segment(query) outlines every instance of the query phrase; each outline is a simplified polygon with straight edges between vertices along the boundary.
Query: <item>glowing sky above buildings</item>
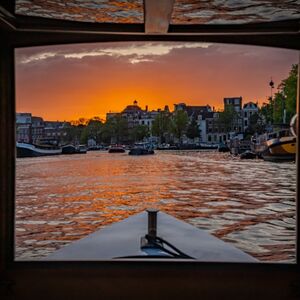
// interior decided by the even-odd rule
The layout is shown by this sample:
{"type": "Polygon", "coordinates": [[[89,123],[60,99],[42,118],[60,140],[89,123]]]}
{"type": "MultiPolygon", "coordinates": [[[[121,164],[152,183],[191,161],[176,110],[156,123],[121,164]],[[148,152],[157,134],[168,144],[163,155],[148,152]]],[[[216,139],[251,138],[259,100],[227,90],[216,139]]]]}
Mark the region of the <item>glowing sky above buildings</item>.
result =
{"type": "Polygon", "coordinates": [[[243,103],[251,101],[263,103],[270,94],[269,82],[272,75],[276,88],[282,79],[287,78],[291,65],[298,62],[298,52],[291,50],[249,46],[200,43],[107,43],[103,44],[85,44],[24,48],[16,50],[16,98],[17,112],[30,112],[36,116],[40,116],[47,120],[73,120],[81,117],[88,118],[96,116],[105,117],[106,111],[119,112],[136,99],[143,109],[147,104],[150,109],[162,108],[167,104],[173,111],[173,104],[183,102],[189,105],[204,105],[208,104],[218,109],[223,107],[223,97],[243,97],[243,103]]]}

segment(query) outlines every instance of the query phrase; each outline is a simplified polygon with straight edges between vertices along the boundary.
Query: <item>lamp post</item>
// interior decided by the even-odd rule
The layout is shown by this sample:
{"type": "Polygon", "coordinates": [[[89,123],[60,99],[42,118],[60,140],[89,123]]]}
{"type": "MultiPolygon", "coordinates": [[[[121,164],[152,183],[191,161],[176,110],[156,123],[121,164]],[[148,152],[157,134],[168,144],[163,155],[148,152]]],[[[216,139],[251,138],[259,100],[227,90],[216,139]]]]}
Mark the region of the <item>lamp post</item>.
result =
{"type": "Polygon", "coordinates": [[[287,123],[286,122],[286,96],[283,90],[282,95],[282,99],[283,113],[283,117],[282,115],[283,119],[283,124],[287,123]]]}
{"type": "Polygon", "coordinates": [[[270,97],[270,101],[272,110],[272,123],[274,123],[275,117],[275,101],[273,104],[273,93],[274,83],[272,79],[272,76],[271,79],[269,83],[271,95],[270,97]]]}

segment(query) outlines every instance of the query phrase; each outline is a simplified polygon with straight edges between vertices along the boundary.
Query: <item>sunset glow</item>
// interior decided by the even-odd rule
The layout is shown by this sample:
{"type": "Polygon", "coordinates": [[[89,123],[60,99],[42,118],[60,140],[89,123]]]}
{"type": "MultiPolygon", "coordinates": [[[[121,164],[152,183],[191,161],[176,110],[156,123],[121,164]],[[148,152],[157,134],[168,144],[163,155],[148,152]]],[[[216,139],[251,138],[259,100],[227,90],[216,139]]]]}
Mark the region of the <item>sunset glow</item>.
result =
{"type": "Polygon", "coordinates": [[[297,51],[270,48],[219,44],[196,43],[106,43],[23,48],[16,50],[16,96],[17,112],[30,112],[47,120],[73,120],[81,117],[88,118],[99,116],[105,119],[105,114],[110,111],[115,112],[120,111],[136,100],[143,109],[147,104],[150,109],[162,108],[167,104],[172,111],[174,103],[184,102],[190,105],[204,105],[208,104],[217,109],[223,108],[223,97],[243,96],[243,103],[250,101],[264,103],[270,94],[268,83],[272,75],[276,88],[281,80],[287,77],[292,64],[297,63],[297,51]]]}

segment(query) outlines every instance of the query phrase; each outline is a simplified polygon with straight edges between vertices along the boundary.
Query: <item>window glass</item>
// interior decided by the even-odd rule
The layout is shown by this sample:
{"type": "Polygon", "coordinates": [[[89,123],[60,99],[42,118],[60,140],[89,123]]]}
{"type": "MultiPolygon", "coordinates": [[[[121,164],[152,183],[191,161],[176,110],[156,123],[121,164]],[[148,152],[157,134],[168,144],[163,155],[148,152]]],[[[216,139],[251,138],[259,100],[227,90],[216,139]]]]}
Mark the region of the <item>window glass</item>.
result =
{"type": "MultiPolygon", "coordinates": [[[[296,89],[298,53],[290,50],[234,45],[199,43],[119,43],[62,45],[16,49],[15,53],[16,67],[16,185],[15,260],[44,260],[64,248],[69,254],[64,259],[72,258],[67,245],[72,245],[86,237],[90,238],[96,253],[111,253],[118,248],[119,256],[133,256],[129,239],[121,240],[127,223],[116,231],[110,226],[144,211],[148,208],[155,208],[192,226],[195,230],[216,238],[261,262],[295,262],[296,190],[295,137],[289,127],[296,112],[296,89]],[[252,116],[244,122],[245,110],[235,111],[235,99],[241,100],[241,107],[247,109],[249,102],[258,102],[257,107],[252,107],[252,116]],[[108,234],[106,243],[94,244],[92,233],[99,234],[108,234]],[[275,83],[276,91],[269,87],[270,73],[275,83]],[[144,146],[146,155],[140,155],[144,146]],[[226,76],[220,76],[220,68],[226,76]]],[[[196,240],[181,232],[183,224],[174,221],[174,226],[166,226],[158,222],[157,234],[168,240],[164,230],[176,231],[176,238],[172,243],[188,254],[194,253],[196,240]],[[177,245],[186,240],[183,247],[177,245]]],[[[143,228],[134,237],[140,252],[142,234],[147,228],[146,220],[142,225],[136,218],[137,222],[126,234],[135,234],[136,228],[143,228]]],[[[80,252],[83,256],[91,250],[83,247],[80,252]]]]}

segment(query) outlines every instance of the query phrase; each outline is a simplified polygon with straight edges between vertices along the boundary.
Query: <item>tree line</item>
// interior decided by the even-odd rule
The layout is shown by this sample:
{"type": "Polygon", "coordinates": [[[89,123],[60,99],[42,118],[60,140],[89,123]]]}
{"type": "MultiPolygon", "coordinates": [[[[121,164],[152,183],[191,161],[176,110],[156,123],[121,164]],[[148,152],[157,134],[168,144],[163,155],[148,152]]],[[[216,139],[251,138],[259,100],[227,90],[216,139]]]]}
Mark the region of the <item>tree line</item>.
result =
{"type": "Polygon", "coordinates": [[[161,111],[154,119],[150,130],[147,125],[135,125],[134,127],[130,128],[127,120],[120,115],[119,114],[104,121],[97,117],[89,119],[81,118],[68,124],[65,129],[66,133],[65,139],[65,143],[86,144],[89,139],[95,140],[97,144],[124,143],[130,144],[135,142],[142,141],[151,135],[158,137],[160,143],[169,142],[174,142],[174,137],[180,142],[184,133],[191,138],[199,137],[199,130],[196,120],[192,120],[189,125],[189,119],[187,114],[185,111],[179,110],[172,113],[161,111]]]}
{"type": "Polygon", "coordinates": [[[144,125],[139,125],[132,128],[128,128],[128,122],[120,114],[105,121],[101,120],[100,118],[96,117],[89,119],[81,118],[68,124],[66,128],[66,135],[65,142],[77,144],[87,144],[88,140],[92,139],[98,144],[123,143],[132,143],[136,141],[141,140],[148,135],[148,127],[144,125]]]}

